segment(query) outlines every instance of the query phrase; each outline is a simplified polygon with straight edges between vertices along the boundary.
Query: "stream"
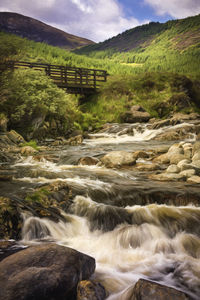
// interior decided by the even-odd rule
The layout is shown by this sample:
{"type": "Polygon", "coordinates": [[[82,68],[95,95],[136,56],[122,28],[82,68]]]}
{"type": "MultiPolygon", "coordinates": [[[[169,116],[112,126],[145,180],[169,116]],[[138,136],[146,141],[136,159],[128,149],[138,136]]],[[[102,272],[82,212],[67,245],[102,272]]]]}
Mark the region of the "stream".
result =
{"type": "MultiPolygon", "coordinates": [[[[188,198],[192,195],[199,193],[200,189],[198,185],[193,185],[182,182],[161,182],[148,179],[142,171],[137,171],[132,168],[110,169],[100,165],[78,165],[79,159],[88,156],[98,159],[110,151],[122,150],[131,152],[143,150],[149,153],[157,149],[167,148],[175,142],[161,142],[152,139],[157,135],[167,129],[167,127],[152,130],[144,125],[129,128],[128,124],[114,124],[100,133],[91,134],[78,146],[65,145],[54,147],[41,160],[35,160],[33,156],[23,157],[11,167],[16,177],[11,183],[0,183],[1,196],[15,196],[30,191],[45,184],[52,183],[59,180],[68,183],[72,188],[74,197],[67,212],[62,211],[62,215],[66,221],[61,220],[57,223],[50,219],[34,217],[29,214],[24,213],[24,223],[22,231],[22,242],[26,244],[42,243],[44,241],[52,241],[65,246],[70,247],[94,257],[96,261],[96,270],[93,278],[104,285],[109,294],[107,300],[128,300],[130,288],[141,278],[155,281],[182,291],[189,295],[193,299],[200,299],[200,207],[190,203],[182,203],[178,196],[186,193],[188,198]],[[51,159],[47,159],[48,155],[51,159]]],[[[191,134],[190,141],[195,141],[195,136],[191,134]]]]}

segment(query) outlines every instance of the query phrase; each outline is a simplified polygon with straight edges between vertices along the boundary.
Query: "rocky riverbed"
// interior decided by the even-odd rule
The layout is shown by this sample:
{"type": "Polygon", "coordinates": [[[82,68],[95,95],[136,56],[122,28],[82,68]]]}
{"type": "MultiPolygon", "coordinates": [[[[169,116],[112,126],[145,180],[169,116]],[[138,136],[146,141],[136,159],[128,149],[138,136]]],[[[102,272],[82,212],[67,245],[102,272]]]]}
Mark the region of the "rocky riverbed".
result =
{"type": "Polygon", "coordinates": [[[25,140],[14,131],[6,132],[0,136],[0,255],[0,280],[1,284],[0,299],[80,299],[125,299],[148,299],[154,295],[154,299],[200,299],[200,240],[199,236],[200,214],[200,118],[197,114],[184,115],[178,114],[167,120],[152,120],[148,123],[122,124],[107,124],[98,132],[85,135],[76,135],[67,140],[63,137],[45,140],[35,149],[29,146],[24,146],[25,140]]]}

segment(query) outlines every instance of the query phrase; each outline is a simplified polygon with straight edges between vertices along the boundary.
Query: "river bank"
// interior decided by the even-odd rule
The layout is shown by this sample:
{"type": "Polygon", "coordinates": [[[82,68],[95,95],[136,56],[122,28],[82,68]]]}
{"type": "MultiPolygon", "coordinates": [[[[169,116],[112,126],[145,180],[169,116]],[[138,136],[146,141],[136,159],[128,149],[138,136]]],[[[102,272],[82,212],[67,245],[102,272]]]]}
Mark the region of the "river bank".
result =
{"type": "MultiPolygon", "coordinates": [[[[200,216],[199,204],[200,200],[199,186],[200,172],[200,144],[199,140],[200,118],[191,114],[158,121],[142,124],[107,124],[97,133],[91,133],[83,137],[79,135],[66,140],[62,138],[44,140],[37,150],[27,146],[20,147],[23,138],[13,132],[0,136],[1,152],[0,186],[1,216],[0,239],[15,239],[24,247],[32,248],[34,244],[53,243],[72,248],[95,259],[97,268],[82,279],[93,280],[99,284],[89,283],[90,289],[102,297],[87,295],[88,285],[83,285],[87,298],[78,291],[79,299],[137,299],[137,295],[146,299],[142,292],[149,289],[148,284],[149,280],[159,283],[153,289],[159,293],[159,287],[166,286],[173,289],[167,291],[168,295],[177,292],[173,299],[198,299],[200,292],[199,258],[200,254],[199,224],[200,216]],[[136,283],[140,279],[144,280],[139,283],[140,288],[136,283]]],[[[75,281],[75,289],[80,279],[79,275],[75,281]]],[[[1,261],[8,263],[9,256],[1,261]]],[[[71,295],[71,299],[76,299],[77,295],[71,295]]],[[[65,293],[59,297],[66,297],[65,293]]]]}

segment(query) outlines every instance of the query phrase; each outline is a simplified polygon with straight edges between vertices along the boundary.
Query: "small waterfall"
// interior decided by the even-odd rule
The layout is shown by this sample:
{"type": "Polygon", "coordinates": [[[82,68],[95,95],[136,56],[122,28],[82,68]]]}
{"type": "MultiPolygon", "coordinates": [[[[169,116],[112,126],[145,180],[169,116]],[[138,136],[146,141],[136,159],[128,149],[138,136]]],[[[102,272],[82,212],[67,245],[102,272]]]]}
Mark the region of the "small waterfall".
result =
{"type": "Polygon", "coordinates": [[[24,242],[34,242],[43,239],[48,239],[53,240],[62,245],[65,245],[92,256],[96,259],[97,266],[94,278],[104,285],[109,293],[109,300],[129,299],[129,287],[134,285],[139,278],[144,278],[156,281],[181,290],[197,300],[200,293],[200,240],[199,236],[200,220],[200,208],[192,207],[177,207],[161,205],[137,206],[122,208],[114,207],[107,205],[97,203],[87,197],[76,196],[71,207],[71,214],[66,214],[63,212],[66,222],[61,221],[56,223],[47,219],[41,219],[29,216],[25,219],[23,231],[23,238],[24,242]]]}

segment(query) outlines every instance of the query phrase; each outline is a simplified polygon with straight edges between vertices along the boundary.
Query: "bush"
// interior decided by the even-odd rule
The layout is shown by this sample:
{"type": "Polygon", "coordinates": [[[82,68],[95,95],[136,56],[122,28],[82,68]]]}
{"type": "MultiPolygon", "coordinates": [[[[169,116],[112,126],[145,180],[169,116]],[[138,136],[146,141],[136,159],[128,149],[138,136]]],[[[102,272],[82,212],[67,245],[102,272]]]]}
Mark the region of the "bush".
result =
{"type": "Polygon", "coordinates": [[[56,86],[51,79],[46,76],[43,72],[29,69],[27,70],[22,70],[18,69],[10,76],[9,80],[5,81],[3,86],[2,91],[6,95],[3,103],[0,103],[0,110],[9,118],[9,126],[12,128],[16,128],[23,133],[29,131],[33,131],[39,127],[45,120],[58,119],[62,124],[66,131],[71,126],[76,118],[78,111],[76,99],[72,95],[68,95],[61,89],[56,86]]]}

